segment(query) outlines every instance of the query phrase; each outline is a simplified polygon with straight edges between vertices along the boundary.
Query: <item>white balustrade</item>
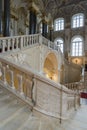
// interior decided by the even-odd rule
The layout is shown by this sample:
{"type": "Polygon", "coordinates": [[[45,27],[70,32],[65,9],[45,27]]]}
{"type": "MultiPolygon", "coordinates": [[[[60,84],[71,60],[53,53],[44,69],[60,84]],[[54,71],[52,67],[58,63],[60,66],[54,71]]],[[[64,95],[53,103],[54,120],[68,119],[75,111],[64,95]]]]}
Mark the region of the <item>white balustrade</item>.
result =
{"type": "Polygon", "coordinates": [[[47,39],[40,34],[35,34],[33,35],[26,35],[20,36],[8,37],[0,38],[0,53],[6,53],[6,52],[20,49],[20,50],[24,48],[31,46],[29,45],[38,44],[43,44],[50,48],[51,48],[57,51],[60,51],[61,54],[61,52],[59,48],[56,46],[55,47],[55,43],[52,42],[47,39]]]}

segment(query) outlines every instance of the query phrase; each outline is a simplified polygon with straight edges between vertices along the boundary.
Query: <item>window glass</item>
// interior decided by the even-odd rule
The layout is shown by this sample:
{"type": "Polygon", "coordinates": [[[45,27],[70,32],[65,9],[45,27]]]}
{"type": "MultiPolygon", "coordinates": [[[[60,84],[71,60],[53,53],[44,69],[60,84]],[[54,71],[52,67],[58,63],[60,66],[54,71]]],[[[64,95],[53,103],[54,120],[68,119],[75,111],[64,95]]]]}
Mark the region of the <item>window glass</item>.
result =
{"type": "Polygon", "coordinates": [[[57,31],[64,30],[64,19],[63,18],[59,18],[55,20],[54,25],[54,30],[57,31]]]}
{"type": "Polygon", "coordinates": [[[76,28],[84,26],[84,14],[80,13],[78,14],[73,15],[72,20],[72,28],[76,28]]]}
{"type": "Polygon", "coordinates": [[[72,56],[82,56],[83,54],[83,42],[82,38],[79,37],[75,37],[72,41],[72,47],[71,51],[72,49],[71,53],[72,51],[72,56]]]}

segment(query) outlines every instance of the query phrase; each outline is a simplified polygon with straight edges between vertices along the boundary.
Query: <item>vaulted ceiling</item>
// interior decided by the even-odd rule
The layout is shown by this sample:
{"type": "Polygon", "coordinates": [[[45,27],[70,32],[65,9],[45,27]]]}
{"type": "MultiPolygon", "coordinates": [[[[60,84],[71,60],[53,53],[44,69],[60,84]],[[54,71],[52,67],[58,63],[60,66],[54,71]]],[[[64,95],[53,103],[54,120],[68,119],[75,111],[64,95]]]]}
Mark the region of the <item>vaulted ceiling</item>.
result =
{"type": "Polygon", "coordinates": [[[80,5],[80,8],[83,8],[83,2],[86,4],[84,4],[86,7],[87,9],[87,0],[10,0],[13,2],[14,1],[16,4],[17,2],[19,7],[20,6],[27,8],[25,9],[28,9],[28,7],[30,3],[30,2],[34,1],[39,8],[42,13],[47,14],[45,15],[51,14],[53,19],[58,16],[59,12],[62,12],[62,14],[66,15],[70,13],[72,9],[76,7],[74,6],[80,5]],[[66,10],[66,7],[68,7],[68,10],[66,10]]]}
{"type": "MultiPolygon", "coordinates": [[[[44,9],[45,7],[45,12],[50,13],[51,13],[53,17],[56,17],[57,13],[63,8],[65,8],[71,5],[74,6],[75,6],[82,3],[82,2],[86,2],[86,6],[87,4],[87,0],[41,0],[43,1],[44,9]]],[[[69,11],[68,13],[70,13],[69,11]]]]}

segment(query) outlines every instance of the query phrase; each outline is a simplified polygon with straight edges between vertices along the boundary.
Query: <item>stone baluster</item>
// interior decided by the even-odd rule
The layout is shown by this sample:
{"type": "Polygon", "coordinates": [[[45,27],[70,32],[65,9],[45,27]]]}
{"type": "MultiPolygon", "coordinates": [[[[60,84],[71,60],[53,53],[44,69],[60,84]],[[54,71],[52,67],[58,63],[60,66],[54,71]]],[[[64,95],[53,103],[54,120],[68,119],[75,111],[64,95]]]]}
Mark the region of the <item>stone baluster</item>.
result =
{"type": "Polygon", "coordinates": [[[10,70],[11,79],[11,83],[12,89],[15,89],[14,84],[14,72],[10,70]]]}
{"type": "Polygon", "coordinates": [[[12,39],[12,50],[14,50],[14,47],[15,39],[12,39]]]}
{"type": "Polygon", "coordinates": [[[22,75],[18,75],[19,81],[19,90],[21,95],[24,95],[23,88],[23,79],[22,75]]]}
{"type": "Polygon", "coordinates": [[[23,49],[23,37],[20,37],[20,49],[23,49]]]}
{"type": "Polygon", "coordinates": [[[36,45],[36,42],[37,36],[34,36],[34,42],[36,45]]]}
{"type": "Polygon", "coordinates": [[[6,40],[2,40],[2,52],[5,52],[5,48],[6,40]]]}
{"type": "Polygon", "coordinates": [[[36,79],[34,77],[32,85],[32,94],[31,99],[32,97],[32,102],[33,102],[35,106],[36,102],[36,79]]]}
{"type": "Polygon", "coordinates": [[[30,36],[28,36],[28,47],[30,44],[30,36]]]}
{"type": "Polygon", "coordinates": [[[28,47],[28,35],[26,38],[26,43],[28,47]]]}
{"type": "Polygon", "coordinates": [[[35,36],[32,36],[32,41],[34,45],[35,43],[35,36]]]}
{"type": "Polygon", "coordinates": [[[37,42],[37,36],[34,37],[35,45],[37,42]]]}
{"type": "Polygon", "coordinates": [[[3,66],[2,70],[3,72],[3,76],[2,76],[4,84],[8,83],[6,81],[6,67],[3,66]]]}
{"type": "Polygon", "coordinates": [[[25,47],[25,37],[23,37],[23,47],[25,47]]]}
{"type": "Polygon", "coordinates": [[[24,37],[24,42],[26,48],[27,46],[26,41],[26,37],[24,37]]]}
{"type": "Polygon", "coordinates": [[[18,49],[18,36],[16,39],[16,49],[18,49]]]}
{"type": "Polygon", "coordinates": [[[32,36],[30,36],[30,45],[32,45],[32,36]]]}
{"type": "Polygon", "coordinates": [[[11,50],[10,49],[10,39],[8,39],[7,42],[7,51],[11,50]]]}

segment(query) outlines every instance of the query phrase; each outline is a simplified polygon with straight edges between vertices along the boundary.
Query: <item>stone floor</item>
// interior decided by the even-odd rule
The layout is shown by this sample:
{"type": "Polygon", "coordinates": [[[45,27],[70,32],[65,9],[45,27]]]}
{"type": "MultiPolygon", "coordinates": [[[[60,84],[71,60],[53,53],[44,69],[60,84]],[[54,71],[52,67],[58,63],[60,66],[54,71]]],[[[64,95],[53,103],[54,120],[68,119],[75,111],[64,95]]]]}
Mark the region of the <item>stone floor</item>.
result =
{"type": "Polygon", "coordinates": [[[39,118],[33,115],[31,111],[29,110],[29,106],[24,103],[20,100],[18,99],[13,95],[5,89],[1,87],[0,88],[0,130],[87,130],[87,107],[86,105],[82,105],[77,112],[76,110],[73,115],[68,121],[62,122],[62,124],[58,124],[60,123],[51,119],[42,117],[43,118],[39,118]]]}

